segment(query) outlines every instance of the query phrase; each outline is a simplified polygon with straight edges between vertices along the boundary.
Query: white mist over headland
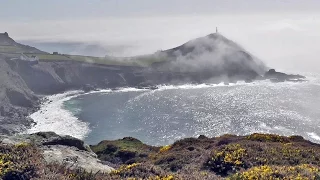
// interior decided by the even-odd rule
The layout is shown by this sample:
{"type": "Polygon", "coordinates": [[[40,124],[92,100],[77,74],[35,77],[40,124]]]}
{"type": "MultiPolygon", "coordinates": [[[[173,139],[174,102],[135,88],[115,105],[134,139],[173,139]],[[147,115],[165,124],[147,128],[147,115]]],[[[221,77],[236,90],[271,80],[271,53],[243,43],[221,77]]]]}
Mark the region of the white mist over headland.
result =
{"type": "MultiPolygon", "coordinates": [[[[256,2],[251,0],[231,1],[204,1],[196,4],[190,1],[170,1],[171,5],[169,9],[163,8],[167,1],[161,1],[148,2],[139,0],[135,3],[125,2],[117,4],[113,1],[107,2],[94,1],[87,4],[88,12],[80,12],[81,8],[75,9],[74,15],[68,14],[63,17],[57,14],[55,18],[53,10],[49,10],[52,16],[46,18],[36,17],[38,9],[23,21],[12,18],[1,19],[1,31],[7,31],[14,39],[50,51],[59,51],[63,53],[82,54],[101,56],[107,55],[116,56],[130,56],[153,53],[159,50],[164,50],[178,46],[192,39],[204,36],[214,32],[217,26],[221,34],[241,45],[245,49],[263,61],[269,66],[275,68],[296,71],[303,71],[320,72],[319,67],[318,47],[320,47],[320,13],[315,12],[320,3],[312,0],[306,1],[262,1],[256,2]],[[105,6],[105,13],[100,6],[108,4],[114,6],[115,11],[109,6],[105,6]]],[[[69,6],[73,3],[68,3],[64,6],[69,6]]],[[[52,9],[58,9],[55,5],[52,9]]],[[[81,6],[87,3],[83,2],[81,6]]]]}

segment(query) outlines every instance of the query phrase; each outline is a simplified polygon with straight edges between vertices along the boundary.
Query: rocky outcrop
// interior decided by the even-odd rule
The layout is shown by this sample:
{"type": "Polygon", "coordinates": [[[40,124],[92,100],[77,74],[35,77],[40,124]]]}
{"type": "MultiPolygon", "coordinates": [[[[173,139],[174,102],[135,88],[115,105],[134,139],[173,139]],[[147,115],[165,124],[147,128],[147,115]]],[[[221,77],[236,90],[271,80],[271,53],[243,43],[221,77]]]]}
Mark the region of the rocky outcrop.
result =
{"type": "Polygon", "coordinates": [[[42,154],[47,163],[57,163],[65,166],[69,168],[81,168],[89,172],[94,172],[92,173],[100,172],[104,172],[109,173],[114,169],[109,166],[104,164],[98,159],[96,154],[92,152],[88,145],[85,145],[83,141],[69,136],[60,136],[52,132],[41,132],[34,134],[27,135],[5,136],[0,136],[0,144],[17,145],[25,143],[34,145],[42,150],[42,154]]]}
{"type": "Polygon", "coordinates": [[[300,75],[291,75],[279,72],[278,71],[277,73],[275,69],[270,69],[269,71],[265,73],[264,78],[272,80],[273,82],[277,82],[292,81],[298,82],[299,81],[305,81],[305,77],[300,75]]]}

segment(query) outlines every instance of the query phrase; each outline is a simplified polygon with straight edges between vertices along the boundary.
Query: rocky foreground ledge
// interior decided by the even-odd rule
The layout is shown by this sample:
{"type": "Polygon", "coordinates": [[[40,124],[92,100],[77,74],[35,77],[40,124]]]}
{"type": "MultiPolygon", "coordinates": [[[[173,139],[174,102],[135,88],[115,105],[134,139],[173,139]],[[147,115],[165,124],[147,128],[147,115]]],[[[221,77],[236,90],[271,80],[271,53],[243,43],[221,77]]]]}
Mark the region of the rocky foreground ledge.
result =
{"type": "Polygon", "coordinates": [[[98,179],[148,179],[152,180],[197,179],[201,180],[206,179],[291,179],[320,179],[320,145],[306,140],[299,136],[293,136],[287,137],[269,134],[254,134],[246,136],[225,135],[220,137],[210,138],[203,136],[196,138],[187,138],[176,142],[171,145],[160,147],[149,146],[136,139],[129,137],[113,141],[103,141],[96,145],[89,147],[80,140],[68,136],[62,137],[50,132],[27,135],[7,136],[0,136],[0,179],[98,179]]]}

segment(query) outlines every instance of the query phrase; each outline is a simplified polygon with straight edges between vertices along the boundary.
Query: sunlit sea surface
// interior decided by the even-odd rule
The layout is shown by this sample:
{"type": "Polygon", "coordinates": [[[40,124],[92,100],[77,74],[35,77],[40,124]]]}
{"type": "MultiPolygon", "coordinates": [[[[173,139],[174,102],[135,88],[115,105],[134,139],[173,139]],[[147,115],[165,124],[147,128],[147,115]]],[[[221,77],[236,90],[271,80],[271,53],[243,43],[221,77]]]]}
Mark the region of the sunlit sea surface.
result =
{"type": "Polygon", "coordinates": [[[49,97],[54,101],[43,106],[41,110],[30,116],[39,123],[28,131],[29,133],[39,131],[54,131],[60,134],[71,135],[83,139],[89,144],[96,144],[102,140],[107,140],[117,139],[129,136],[137,138],[145,143],[153,145],[165,145],[186,137],[196,137],[200,135],[205,135],[211,137],[226,134],[246,135],[257,132],[274,133],[284,135],[301,135],[312,141],[320,143],[320,75],[310,74],[307,82],[295,83],[291,82],[273,83],[269,81],[264,81],[249,83],[242,82],[235,84],[225,85],[221,84],[217,85],[204,84],[198,85],[164,86],[160,86],[158,90],[142,90],[131,88],[127,88],[116,91],[107,90],[79,95],[77,91],[49,97]]]}

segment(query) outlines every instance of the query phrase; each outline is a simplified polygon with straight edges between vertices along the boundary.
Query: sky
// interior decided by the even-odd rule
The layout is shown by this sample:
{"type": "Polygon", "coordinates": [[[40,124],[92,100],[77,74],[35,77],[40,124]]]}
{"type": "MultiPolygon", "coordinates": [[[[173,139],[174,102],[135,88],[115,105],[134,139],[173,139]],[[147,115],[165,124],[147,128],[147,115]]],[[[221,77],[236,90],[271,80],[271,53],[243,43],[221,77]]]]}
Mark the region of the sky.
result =
{"type": "Polygon", "coordinates": [[[171,48],[182,44],[189,40],[215,32],[217,26],[221,34],[241,45],[251,53],[265,62],[268,66],[283,70],[320,73],[320,62],[318,56],[320,44],[320,0],[314,0],[188,0],[67,0],[34,0],[30,1],[12,0],[0,0],[0,32],[7,31],[11,37],[18,41],[39,47],[41,49],[49,51],[61,51],[65,53],[98,55],[102,56],[105,52],[109,55],[120,56],[128,56],[152,53],[156,51],[171,48]]]}

